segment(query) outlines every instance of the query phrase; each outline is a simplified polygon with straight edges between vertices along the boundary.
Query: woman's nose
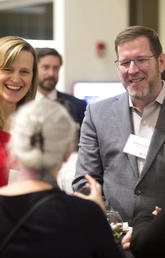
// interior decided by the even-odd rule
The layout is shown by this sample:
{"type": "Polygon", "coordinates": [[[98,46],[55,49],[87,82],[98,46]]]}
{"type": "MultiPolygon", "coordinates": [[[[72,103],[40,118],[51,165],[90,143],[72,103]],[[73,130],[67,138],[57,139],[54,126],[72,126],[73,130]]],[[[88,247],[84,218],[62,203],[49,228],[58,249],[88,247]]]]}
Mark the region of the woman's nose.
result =
{"type": "Polygon", "coordinates": [[[13,81],[11,82],[17,83],[21,81],[21,76],[18,72],[14,72],[11,76],[11,78],[9,78],[13,81]]]}

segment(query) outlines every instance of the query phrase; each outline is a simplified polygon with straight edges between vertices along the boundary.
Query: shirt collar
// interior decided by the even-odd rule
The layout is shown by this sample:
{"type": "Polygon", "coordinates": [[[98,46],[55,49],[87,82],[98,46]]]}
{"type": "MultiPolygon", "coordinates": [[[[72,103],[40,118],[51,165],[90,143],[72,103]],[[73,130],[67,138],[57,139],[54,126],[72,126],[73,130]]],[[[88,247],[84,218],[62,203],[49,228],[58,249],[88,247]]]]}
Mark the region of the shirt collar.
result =
{"type": "Polygon", "coordinates": [[[46,97],[47,98],[51,99],[52,100],[56,100],[57,98],[57,93],[56,89],[53,89],[49,94],[45,96],[46,95],[44,95],[38,90],[36,94],[36,98],[34,99],[39,100],[46,97]]]}

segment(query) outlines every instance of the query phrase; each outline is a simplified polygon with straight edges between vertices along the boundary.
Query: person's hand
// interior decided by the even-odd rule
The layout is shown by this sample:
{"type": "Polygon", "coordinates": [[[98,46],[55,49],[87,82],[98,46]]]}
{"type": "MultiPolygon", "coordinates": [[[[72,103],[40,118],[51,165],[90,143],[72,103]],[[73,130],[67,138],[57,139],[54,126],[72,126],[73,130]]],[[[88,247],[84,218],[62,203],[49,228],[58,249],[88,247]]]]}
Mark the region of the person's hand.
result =
{"type": "Polygon", "coordinates": [[[79,192],[74,192],[74,195],[81,198],[88,200],[91,200],[97,203],[105,213],[105,208],[104,203],[102,197],[101,189],[101,185],[93,178],[89,175],[87,174],[86,173],[85,178],[87,180],[87,184],[86,182],[85,187],[87,187],[90,191],[89,195],[86,195],[79,192]]]}
{"type": "Polygon", "coordinates": [[[121,243],[124,250],[125,250],[129,249],[130,245],[131,238],[132,234],[132,228],[131,228],[122,239],[121,243]]]}
{"type": "Polygon", "coordinates": [[[159,208],[161,207],[155,206],[155,210],[151,213],[154,215],[158,215],[158,213],[163,209],[159,208]]]}

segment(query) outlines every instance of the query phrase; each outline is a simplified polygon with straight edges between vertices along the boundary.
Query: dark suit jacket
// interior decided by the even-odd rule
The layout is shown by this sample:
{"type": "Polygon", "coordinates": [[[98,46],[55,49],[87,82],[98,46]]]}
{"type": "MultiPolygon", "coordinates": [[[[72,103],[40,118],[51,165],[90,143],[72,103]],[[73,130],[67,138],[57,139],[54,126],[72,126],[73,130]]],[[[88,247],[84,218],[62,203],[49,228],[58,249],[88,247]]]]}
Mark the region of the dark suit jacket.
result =
{"type": "Polygon", "coordinates": [[[133,231],[131,243],[131,249],[135,255],[136,258],[153,257],[164,258],[165,256],[165,251],[164,244],[165,236],[164,238],[165,232],[165,207],[163,207],[162,211],[156,216],[153,215],[143,210],[140,210],[136,211],[135,217],[133,221],[133,231]]]}
{"type": "Polygon", "coordinates": [[[75,120],[78,120],[75,122],[78,122],[80,126],[81,126],[84,116],[84,115],[86,108],[87,104],[86,101],[79,99],[71,95],[57,91],[57,99],[63,99],[69,101],[71,103],[73,110],[74,115],[73,113],[73,115],[75,120]]]}
{"type": "Polygon", "coordinates": [[[128,221],[131,226],[134,210],[139,209],[146,209],[150,212],[154,211],[155,204],[161,207],[165,199],[165,102],[162,106],[158,120],[151,141],[149,149],[141,175],[139,177],[136,158],[132,155],[123,153],[123,149],[129,136],[133,131],[132,122],[128,100],[128,96],[126,92],[124,94],[95,103],[88,105],[85,117],[81,129],[81,133],[76,175],[73,185],[75,191],[84,184],[84,180],[83,176],[88,173],[94,176],[103,186],[103,192],[105,199],[114,209],[119,211],[124,221],[128,221]]]}

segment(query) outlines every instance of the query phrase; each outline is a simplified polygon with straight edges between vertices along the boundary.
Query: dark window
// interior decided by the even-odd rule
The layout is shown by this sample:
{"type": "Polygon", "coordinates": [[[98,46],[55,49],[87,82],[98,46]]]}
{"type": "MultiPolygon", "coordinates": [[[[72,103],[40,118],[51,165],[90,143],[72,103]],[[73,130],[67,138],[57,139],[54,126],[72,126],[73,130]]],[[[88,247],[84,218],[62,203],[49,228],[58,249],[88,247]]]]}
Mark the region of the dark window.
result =
{"type": "Polygon", "coordinates": [[[30,39],[53,40],[53,8],[52,3],[47,3],[45,4],[41,4],[22,7],[18,8],[14,8],[5,10],[0,10],[0,37],[10,35],[14,35],[29,39],[30,39]]]}
{"type": "Polygon", "coordinates": [[[151,0],[129,0],[129,24],[132,25],[142,25],[150,27],[158,31],[158,13],[159,1],[151,0]]]}

